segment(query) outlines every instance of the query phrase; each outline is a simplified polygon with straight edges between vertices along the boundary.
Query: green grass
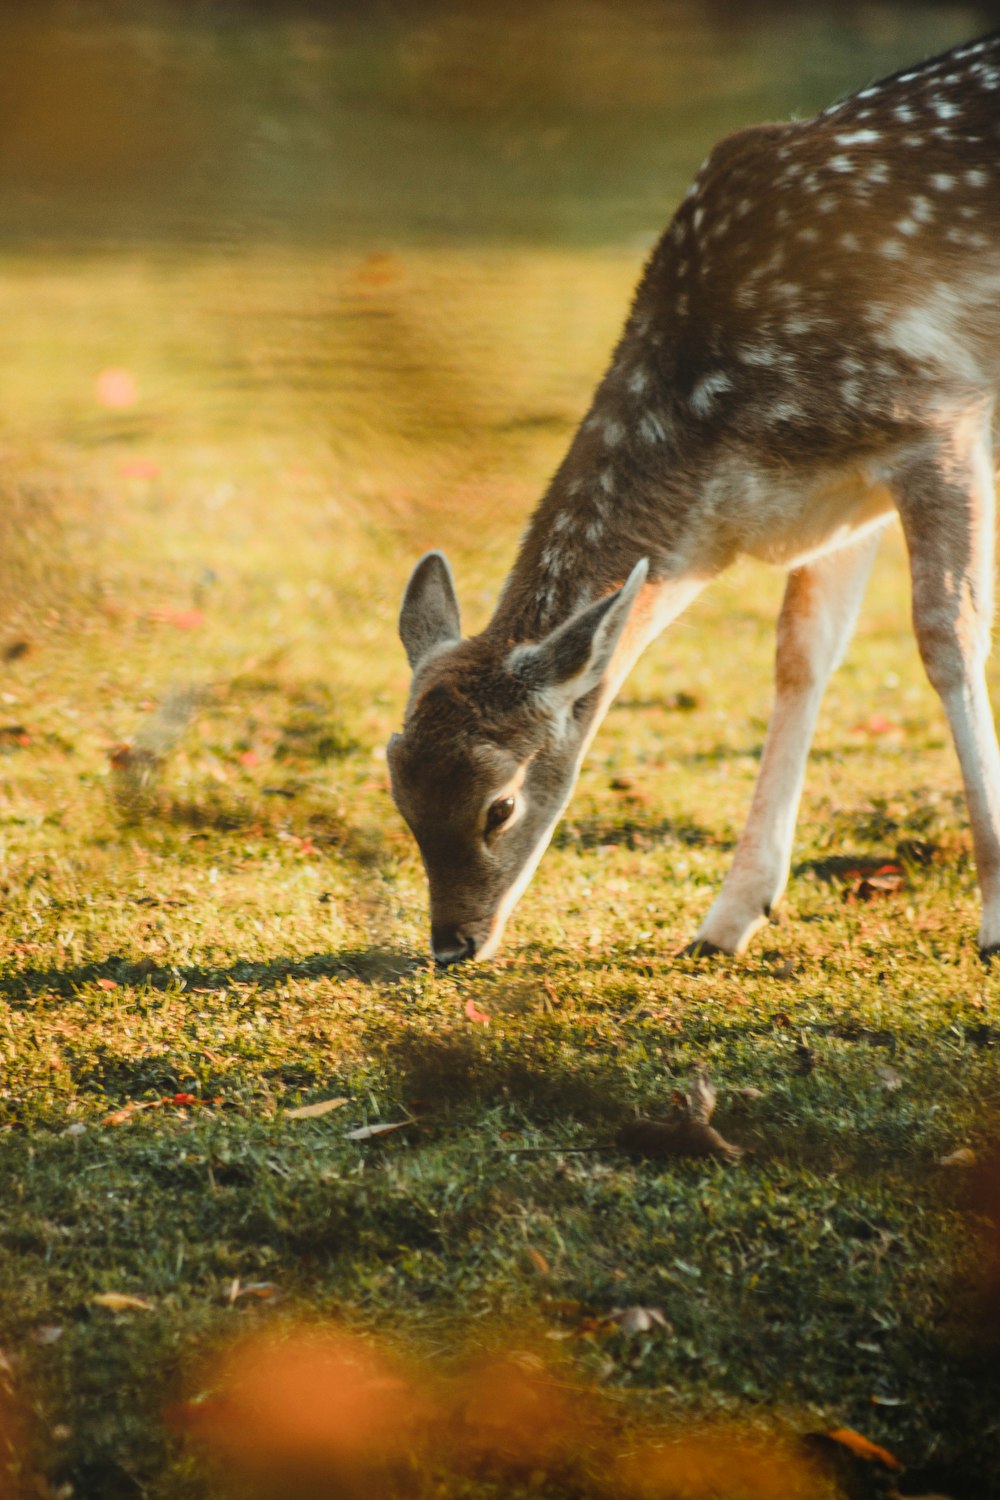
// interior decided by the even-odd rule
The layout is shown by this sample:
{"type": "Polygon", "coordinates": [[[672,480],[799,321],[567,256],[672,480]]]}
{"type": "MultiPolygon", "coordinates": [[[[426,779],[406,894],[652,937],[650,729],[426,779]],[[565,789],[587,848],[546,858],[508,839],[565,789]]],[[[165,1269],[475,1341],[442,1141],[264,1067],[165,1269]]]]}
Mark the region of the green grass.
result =
{"type": "MultiPolygon", "coordinates": [[[[977,895],[956,765],[908,633],[906,575],[897,539],[880,560],[855,646],[829,691],[812,759],[786,902],[747,958],[700,963],[676,956],[717,889],[745,813],[765,727],[778,576],[749,568],[722,582],[646,655],[600,733],[571,807],[494,964],[439,974],[427,963],[424,883],[414,847],[389,802],[382,746],[400,718],[407,677],[393,627],[400,589],[420,547],[443,543],[453,555],[470,628],[484,621],[522,521],[581,411],[626,301],[634,256],[470,253],[371,258],[262,252],[233,264],[193,259],[8,266],[3,340],[13,405],[5,417],[3,537],[0,816],[5,935],[0,953],[0,1341],[25,1421],[19,1460],[57,1495],[186,1497],[226,1492],[196,1443],[164,1417],[207,1390],[203,1359],[245,1332],[328,1318],[444,1371],[460,1352],[541,1347],[600,1401],[618,1433],[729,1421],[766,1436],[850,1425],[900,1455],[923,1487],[967,1498],[997,1492],[995,1351],[976,1326],[974,1272],[982,1257],[959,1171],[936,1164],[959,1147],[986,1148],[997,1108],[998,986],[976,959],[977,895]],[[698,1067],[717,1082],[719,1129],[749,1150],[740,1165],[635,1161],[606,1146],[633,1113],[662,1114],[698,1067]],[[856,863],[904,857],[906,887],[870,903],[848,900],[856,863]],[[140,400],[118,413],[94,401],[96,373],[117,363],[134,369],[140,400]],[[600,1323],[613,1307],[657,1306],[669,1325],[628,1339],[600,1323]],[[417,1122],[382,1142],[350,1142],[350,1128],[410,1116],[417,1122]],[[321,1120],[290,1120],[288,1109],[336,1095],[349,1101],[321,1120]],[[150,1307],[115,1312],[90,1300],[108,1291],[141,1297],[150,1307]],[[232,1297],[237,1279],[281,1294],[232,1297]]],[[[510,1473],[450,1474],[441,1454],[406,1480],[421,1493],[522,1494],[510,1473]]],[[[548,1476],[546,1494],[576,1494],[581,1480],[548,1476]]]]}

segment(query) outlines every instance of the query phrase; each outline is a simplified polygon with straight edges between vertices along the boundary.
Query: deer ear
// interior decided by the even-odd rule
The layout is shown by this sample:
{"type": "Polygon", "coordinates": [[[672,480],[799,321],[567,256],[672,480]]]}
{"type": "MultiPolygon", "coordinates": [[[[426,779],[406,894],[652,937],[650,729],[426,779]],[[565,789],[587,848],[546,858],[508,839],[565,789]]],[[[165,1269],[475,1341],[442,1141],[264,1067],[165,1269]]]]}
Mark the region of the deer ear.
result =
{"type": "Polygon", "coordinates": [[[599,683],[607,670],[648,572],[648,558],[637,563],[623,586],[614,593],[581,610],[538,644],[515,648],[508,659],[509,669],[561,705],[573,703],[586,695],[599,683]]]}
{"type": "Polygon", "coordinates": [[[399,618],[399,632],[410,666],[414,670],[430,651],[440,646],[457,642],[461,637],[459,608],[450,567],[444,555],[436,550],[423,556],[414,570],[405,590],[399,618]]]}

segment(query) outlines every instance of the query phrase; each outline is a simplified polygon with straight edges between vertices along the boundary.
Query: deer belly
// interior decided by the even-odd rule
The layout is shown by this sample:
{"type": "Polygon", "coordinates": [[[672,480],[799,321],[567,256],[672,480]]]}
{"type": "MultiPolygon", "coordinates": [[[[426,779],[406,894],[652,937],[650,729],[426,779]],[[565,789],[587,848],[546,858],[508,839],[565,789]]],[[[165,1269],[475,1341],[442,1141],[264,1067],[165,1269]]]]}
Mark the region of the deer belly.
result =
{"type": "Polygon", "coordinates": [[[790,490],[764,504],[760,516],[747,515],[745,533],[740,550],[755,559],[790,569],[801,566],[821,555],[859,540],[867,532],[884,523],[894,510],[892,495],[885,484],[873,484],[861,474],[841,477],[795,493],[790,490]]]}

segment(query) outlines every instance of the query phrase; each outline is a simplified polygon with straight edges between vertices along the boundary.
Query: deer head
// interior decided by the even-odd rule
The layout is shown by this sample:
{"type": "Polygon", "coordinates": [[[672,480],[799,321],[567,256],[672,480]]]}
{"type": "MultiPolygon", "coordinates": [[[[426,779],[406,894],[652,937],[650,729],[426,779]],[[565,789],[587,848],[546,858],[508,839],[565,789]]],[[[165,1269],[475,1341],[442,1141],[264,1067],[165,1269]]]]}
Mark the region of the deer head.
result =
{"type": "Polygon", "coordinates": [[[459,609],[449,566],[442,553],[431,552],[420,561],[406,588],[399,620],[400,635],[414,674],[403,730],[389,741],[388,756],[394,801],[417,841],[429,880],[432,948],[438,964],[494,956],[507,919],[532,875],[572,791],[583,752],[596,725],[603,684],[649,567],[645,559],[637,563],[623,587],[579,610],[539,641],[512,644],[487,632],[466,640],[461,639],[459,609]]]}

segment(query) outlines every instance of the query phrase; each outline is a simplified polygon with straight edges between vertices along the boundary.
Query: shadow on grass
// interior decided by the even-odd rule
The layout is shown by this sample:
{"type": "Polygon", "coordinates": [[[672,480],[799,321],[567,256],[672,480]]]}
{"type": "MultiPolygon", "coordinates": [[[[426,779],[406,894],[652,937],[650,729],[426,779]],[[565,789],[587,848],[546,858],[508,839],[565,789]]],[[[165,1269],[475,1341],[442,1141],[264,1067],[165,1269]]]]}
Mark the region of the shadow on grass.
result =
{"type": "Polygon", "coordinates": [[[614,820],[598,817],[585,819],[575,818],[558,829],[553,839],[553,847],[565,849],[591,849],[603,846],[622,845],[632,848],[654,843],[666,845],[679,844],[689,847],[714,846],[723,850],[735,848],[735,839],[720,836],[709,828],[686,819],[646,819],[640,815],[624,814],[614,820]]]}
{"type": "Polygon", "coordinates": [[[269,990],[289,980],[337,978],[375,985],[404,977],[425,966],[427,959],[398,949],[380,947],[309,955],[302,958],[279,958],[263,961],[237,960],[228,966],[155,964],[148,961],[134,963],[111,956],[104,960],[70,966],[66,968],[24,969],[0,977],[0,993],[10,1002],[32,1003],[47,997],[73,997],[83,986],[110,979],[117,985],[163,990],[180,983],[189,988],[221,990],[234,986],[269,990]]]}
{"type": "Polygon", "coordinates": [[[219,793],[215,791],[200,797],[184,798],[164,795],[160,790],[133,792],[130,787],[118,788],[113,801],[121,822],[127,827],[168,826],[189,829],[198,835],[238,833],[266,840],[285,833],[304,838],[363,870],[386,868],[395,851],[383,830],[357,827],[330,813],[317,797],[315,789],[292,779],[286,784],[261,788],[253,797],[239,792],[219,793]]]}
{"type": "Polygon", "coordinates": [[[630,1112],[630,1088],[615,1054],[582,1058],[576,1048],[531,1032],[509,1032],[502,1041],[452,1027],[432,1033],[397,1020],[391,1026],[370,1029],[365,1039],[366,1051],[399,1079],[401,1094],[415,1110],[506,1105],[560,1124],[583,1124],[607,1130],[608,1122],[622,1122],[630,1112]]]}

